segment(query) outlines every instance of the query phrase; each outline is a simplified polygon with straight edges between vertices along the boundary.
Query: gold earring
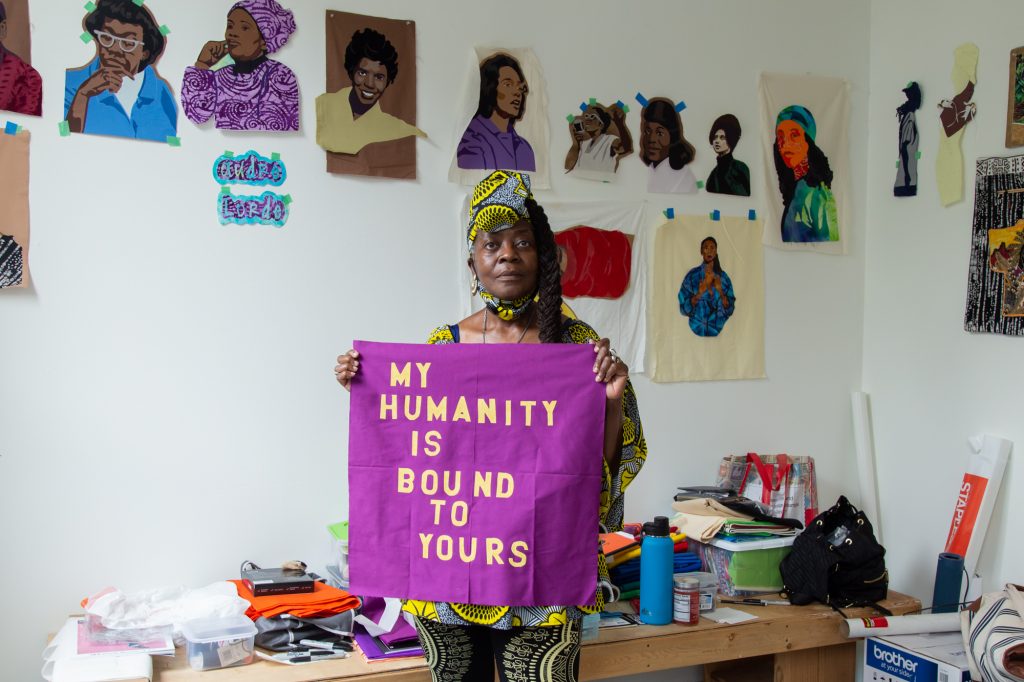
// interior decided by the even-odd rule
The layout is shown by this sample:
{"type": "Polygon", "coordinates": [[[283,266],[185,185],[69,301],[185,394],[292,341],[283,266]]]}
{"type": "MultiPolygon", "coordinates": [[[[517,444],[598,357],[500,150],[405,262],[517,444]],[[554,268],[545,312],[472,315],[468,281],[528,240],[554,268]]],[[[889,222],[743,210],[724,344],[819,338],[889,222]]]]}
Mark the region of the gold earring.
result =
{"type": "Polygon", "coordinates": [[[472,279],[471,284],[470,291],[471,295],[475,295],[479,289],[479,280],[475,274],[472,279]]]}

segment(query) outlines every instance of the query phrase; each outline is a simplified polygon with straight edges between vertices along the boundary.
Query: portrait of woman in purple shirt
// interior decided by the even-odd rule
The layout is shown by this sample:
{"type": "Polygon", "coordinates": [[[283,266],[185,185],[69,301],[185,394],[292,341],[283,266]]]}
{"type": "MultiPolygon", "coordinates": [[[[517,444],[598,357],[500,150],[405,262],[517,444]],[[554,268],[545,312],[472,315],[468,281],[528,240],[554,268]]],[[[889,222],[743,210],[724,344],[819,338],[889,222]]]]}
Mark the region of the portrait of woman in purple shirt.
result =
{"type": "Polygon", "coordinates": [[[529,89],[519,61],[507,54],[497,53],[483,60],[480,65],[480,97],[477,111],[463,135],[457,149],[457,166],[463,169],[498,169],[524,171],[536,171],[536,163],[533,149],[528,141],[516,133],[514,126],[524,115],[529,89]]]}
{"type": "Polygon", "coordinates": [[[186,116],[198,125],[214,117],[218,129],[245,130],[292,131],[299,129],[299,94],[296,76],[286,65],[267,57],[282,47],[297,28],[291,11],[283,8],[276,0],[242,0],[234,3],[228,14],[224,39],[207,42],[201,51],[194,66],[186,68],[181,93],[181,101],[186,116]],[[214,66],[229,54],[234,63],[215,70],[214,66]]]}

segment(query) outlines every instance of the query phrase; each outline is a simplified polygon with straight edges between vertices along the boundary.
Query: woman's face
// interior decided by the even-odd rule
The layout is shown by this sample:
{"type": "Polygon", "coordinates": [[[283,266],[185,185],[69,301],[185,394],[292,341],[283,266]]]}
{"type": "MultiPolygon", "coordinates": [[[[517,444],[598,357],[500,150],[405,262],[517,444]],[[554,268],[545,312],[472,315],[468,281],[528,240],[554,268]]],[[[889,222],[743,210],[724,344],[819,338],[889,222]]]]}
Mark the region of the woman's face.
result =
{"type": "Polygon", "coordinates": [[[712,144],[713,150],[717,155],[722,156],[731,152],[724,129],[719,129],[715,131],[712,140],[712,144]]]}
{"type": "Polygon", "coordinates": [[[656,164],[668,156],[668,151],[671,143],[668,129],[660,124],[645,120],[643,130],[643,145],[645,154],[650,161],[656,164]]]}
{"type": "Polygon", "coordinates": [[[593,107],[588,107],[583,113],[581,118],[583,122],[585,131],[592,134],[596,134],[601,132],[602,124],[601,118],[593,107]]]}
{"type": "Polygon", "coordinates": [[[538,280],[539,260],[532,224],[522,219],[514,226],[496,233],[479,232],[474,242],[472,259],[477,277],[485,289],[498,298],[510,300],[528,295],[536,289],[538,280]]]}
{"type": "Polygon", "coordinates": [[[123,71],[126,76],[133,77],[138,73],[140,64],[150,55],[143,47],[144,30],[140,25],[121,22],[115,19],[106,19],[95,35],[100,62],[102,66],[123,71]]]}
{"type": "Polygon", "coordinates": [[[248,12],[240,7],[235,9],[228,13],[225,37],[229,53],[235,61],[252,61],[266,53],[266,44],[256,22],[248,12]]]}
{"type": "Polygon", "coordinates": [[[360,103],[367,106],[371,106],[378,101],[388,86],[386,66],[379,62],[363,57],[353,71],[353,88],[360,103]]]}
{"type": "Polygon", "coordinates": [[[513,68],[506,66],[501,66],[498,72],[498,82],[496,96],[496,111],[505,118],[516,119],[520,115],[525,100],[525,96],[528,91],[526,83],[513,68]]]}
{"type": "Polygon", "coordinates": [[[717,255],[717,245],[712,240],[706,240],[701,246],[701,253],[704,263],[709,264],[713,263],[717,255]]]}
{"type": "Polygon", "coordinates": [[[786,166],[791,169],[795,168],[801,164],[807,157],[809,146],[802,127],[792,120],[785,120],[778,124],[776,131],[776,144],[781,157],[786,166]]]}

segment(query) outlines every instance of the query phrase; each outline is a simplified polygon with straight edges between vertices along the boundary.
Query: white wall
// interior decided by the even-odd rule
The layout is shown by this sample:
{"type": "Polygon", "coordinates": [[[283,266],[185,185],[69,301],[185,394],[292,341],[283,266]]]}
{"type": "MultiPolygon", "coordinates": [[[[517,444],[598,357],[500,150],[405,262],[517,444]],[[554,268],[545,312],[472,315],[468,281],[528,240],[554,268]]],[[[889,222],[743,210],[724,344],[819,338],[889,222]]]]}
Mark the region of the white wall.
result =
{"type": "MultiPolygon", "coordinates": [[[[332,379],[333,358],[355,338],[416,342],[438,323],[455,320],[462,234],[457,212],[464,190],[444,180],[456,134],[453,118],[474,43],[533,46],[544,67],[549,87],[554,186],[541,200],[633,199],[644,195],[645,170],[635,155],[625,161],[619,183],[595,184],[560,175],[565,117],[585,97],[631,102],[634,92],[686,99],[686,131],[698,150],[698,178],[714,163],[705,136],[714,117],[731,110],[747,128],[736,154],[759,175],[756,82],[760,70],[842,76],[852,83],[850,255],[833,257],[765,251],[767,381],[664,385],[635,378],[652,457],[629,495],[627,517],[640,520],[668,511],[675,485],[711,482],[720,456],[732,453],[785,451],[817,457],[823,506],[843,491],[856,495],[848,397],[861,381],[867,162],[867,126],[869,7],[862,3],[697,1],[626,3],[491,2],[427,4],[396,0],[360,1],[294,0],[299,32],[279,57],[299,74],[303,102],[301,135],[235,134],[197,128],[181,118],[182,148],[84,136],[58,137],[65,67],[85,63],[91,51],[80,43],[80,7],[33,0],[35,63],[45,79],[44,119],[9,116],[32,131],[32,290],[0,293],[0,540],[0,593],[8,617],[0,621],[0,655],[5,679],[34,679],[44,638],[87,595],[109,584],[128,591],[170,584],[196,586],[235,575],[243,558],[270,565],[294,556],[322,566],[328,542],[324,525],[346,515],[347,398],[332,379]],[[400,182],[329,176],[314,142],[313,100],[324,84],[323,10],[329,7],[417,21],[420,125],[432,138],[419,144],[419,181],[400,182]],[[241,150],[279,151],[288,166],[293,215],[285,229],[217,225],[211,163],[224,149],[241,150]]],[[[175,84],[204,41],[218,37],[228,2],[150,0],[158,19],[173,30],[160,70],[175,84]]],[[[649,196],[652,220],[664,208],[743,215],[761,202],[757,177],[753,199],[649,196]]],[[[949,258],[966,263],[966,235],[949,258]]],[[[877,419],[883,437],[901,417],[877,419]]],[[[958,312],[950,306],[947,325],[955,335],[958,312]]],[[[883,439],[882,455],[901,447],[883,439]]],[[[959,298],[960,281],[945,282],[959,298]]]]}
{"type": "MultiPolygon", "coordinates": [[[[984,431],[1024,445],[1018,386],[1024,376],[1013,354],[1021,348],[1018,338],[964,332],[963,319],[969,261],[976,158],[1023,153],[1004,148],[1009,50],[1022,45],[1020,3],[1007,0],[968,4],[942,0],[934,2],[871,2],[871,93],[869,117],[867,199],[868,246],[865,285],[864,388],[871,395],[884,533],[893,587],[931,603],[937,555],[942,550],[969,451],[966,438],[984,431]],[[937,102],[954,94],[950,78],[953,48],[966,41],[980,47],[976,92],[978,116],[964,134],[965,201],[948,208],[940,208],[934,177],[939,135],[937,102]],[[920,82],[924,100],[918,116],[921,144],[919,197],[911,199],[893,199],[892,187],[898,155],[896,109],[904,100],[900,89],[911,79],[920,82]]],[[[1011,530],[1024,519],[1019,500],[1024,488],[1024,471],[1012,453],[979,567],[989,591],[1007,580],[1020,581],[1024,554],[1019,542],[1011,542],[1011,530]]]]}

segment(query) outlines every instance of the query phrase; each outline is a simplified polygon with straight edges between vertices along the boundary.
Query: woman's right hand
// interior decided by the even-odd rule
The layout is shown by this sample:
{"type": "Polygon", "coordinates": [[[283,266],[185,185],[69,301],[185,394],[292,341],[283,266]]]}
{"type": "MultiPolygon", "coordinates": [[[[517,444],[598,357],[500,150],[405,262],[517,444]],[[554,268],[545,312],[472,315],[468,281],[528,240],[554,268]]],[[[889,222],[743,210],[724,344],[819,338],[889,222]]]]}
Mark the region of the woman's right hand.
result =
{"type": "Polygon", "coordinates": [[[359,369],[359,353],[353,349],[349,349],[345,354],[338,356],[335,371],[335,375],[338,382],[349,392],[352,381],[359,369]]]}
{"type": "Polygon", "coordinates": [[[228,46],[227,42],[223,40],[217,41],[210,41],[205,44],[198,57],[196,63],[196,67],[205,70],[207,70],[216,64],[228,54],[228,46]]]}

